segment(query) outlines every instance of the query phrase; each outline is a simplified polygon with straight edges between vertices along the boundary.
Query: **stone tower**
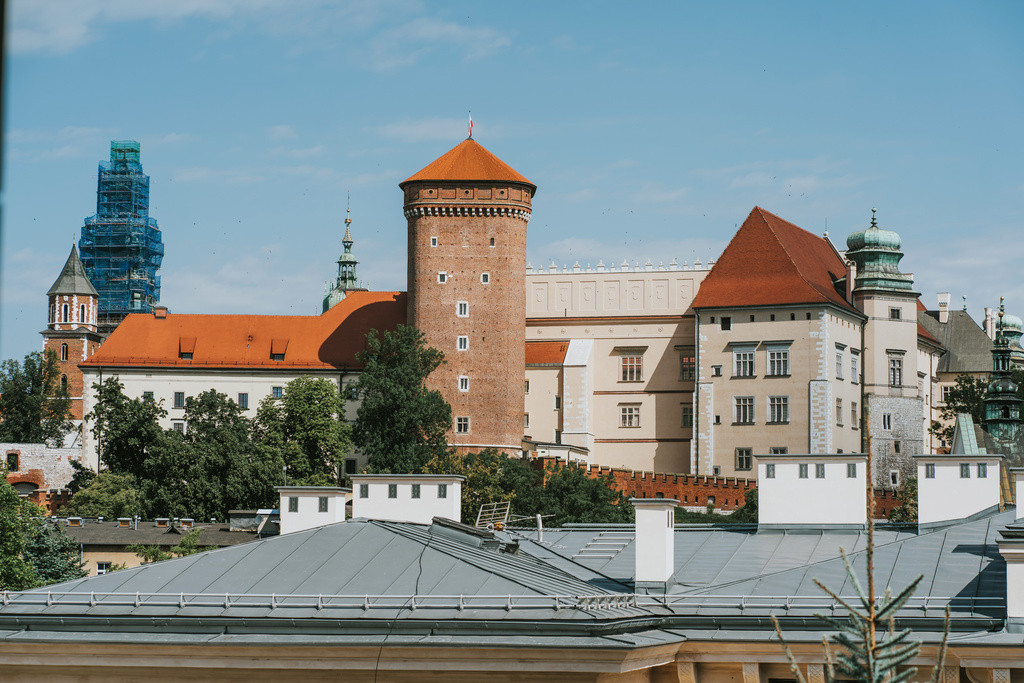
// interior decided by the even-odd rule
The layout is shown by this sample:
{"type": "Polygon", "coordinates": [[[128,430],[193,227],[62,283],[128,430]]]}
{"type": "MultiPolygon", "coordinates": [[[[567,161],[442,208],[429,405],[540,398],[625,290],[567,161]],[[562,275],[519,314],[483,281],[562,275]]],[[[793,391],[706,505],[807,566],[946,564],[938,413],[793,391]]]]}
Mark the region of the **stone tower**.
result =
{"type": "Polygon", "coordinates": [[[359,286],[356,267],[358,263],[356,258],[352,253],[353,240],[350,228],[352,221],[349,210],[347,210],[345,221],[345,232],[343,238],[343,252],[337,260],[338,270],[334,287],[329,289],[323,300],[323,313],[327,311],[346,297],[349,292],[366,290],[359,286]]]}
{"type": "Polygon", "coordinates": [[[74,246],[59,276],[47,293],[49,302],[47,329],[42,332],[44,352],[50,350],[56,354],[61,372],[61,383],[65,384],[72,399],[73,420],[82,421],[83,376],[77,365],[93,354],[103,340],[97,329],[98,311],[98,294],[86,274],[76,248],[74,246]]]}
{"type": "Polygon", "coordinates": [[[470,137],[401,184],[408,227],[408,323],[424,332],[428,343],[444,352],[447,362],[429,377],[430,388],[438,389],[451,405],[454,424],[450,444],[470,448],[496,447],[507,452],[520,452],[523,432],[525,357],[525,279],[527,223],[531,214],[531,201],[537,187],[470,137]]]}

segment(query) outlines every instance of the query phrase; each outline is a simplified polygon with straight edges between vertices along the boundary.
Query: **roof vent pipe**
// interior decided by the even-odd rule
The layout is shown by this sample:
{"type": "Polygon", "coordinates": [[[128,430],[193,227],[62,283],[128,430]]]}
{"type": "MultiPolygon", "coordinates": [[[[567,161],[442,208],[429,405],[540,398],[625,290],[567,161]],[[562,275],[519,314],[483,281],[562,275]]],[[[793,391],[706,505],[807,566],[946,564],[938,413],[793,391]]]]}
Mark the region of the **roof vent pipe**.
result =
{"type": "Polygon", "coordinates": [[[674,511],[680,501],[673,499],[640,499],[634,498],[629,501],[635,506],[635,591],[640,592],[665,592],[674,573],[674,511]]]}
{"type": "Polygon", "coordinates": [[[856,264],[852,259],[848,259],[847,262],[846,285],[846,300],[849,302],[853,302],[853,292],[855,287],[857,274],[857,268],[856,264]]]}

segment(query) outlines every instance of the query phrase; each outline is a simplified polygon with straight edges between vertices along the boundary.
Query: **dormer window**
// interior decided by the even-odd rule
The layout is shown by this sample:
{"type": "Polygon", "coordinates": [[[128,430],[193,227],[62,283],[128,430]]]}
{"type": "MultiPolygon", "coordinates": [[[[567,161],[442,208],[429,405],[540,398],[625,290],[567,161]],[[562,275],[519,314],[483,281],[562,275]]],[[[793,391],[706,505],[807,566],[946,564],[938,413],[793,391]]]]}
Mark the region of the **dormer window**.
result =
{"type": "Polygon", "coordinates": [[[196,338],[192,337],[181,337],[179,340],[179,358],[183,360],[192,360],[195,346],[196,344],[196,338]]]}
{"type": "Polygon", "coordinates": [[[271,361],[284,361],[288,343],[288,339],[273,339],[271,343],[271,361]]]}

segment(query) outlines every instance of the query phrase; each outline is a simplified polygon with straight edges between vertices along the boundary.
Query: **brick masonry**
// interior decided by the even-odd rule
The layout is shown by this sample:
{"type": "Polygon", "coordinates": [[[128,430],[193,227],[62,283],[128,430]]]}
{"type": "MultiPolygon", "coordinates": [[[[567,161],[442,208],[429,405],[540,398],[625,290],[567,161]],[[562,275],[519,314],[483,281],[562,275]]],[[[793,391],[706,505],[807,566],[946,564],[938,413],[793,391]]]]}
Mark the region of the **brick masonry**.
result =
{"type": "Polygon", "coordinates": [[[6,479],[9,483],[28,495],[29,500],[47,508],[50,514],[67,502],[69,494],[66,488],[74,473],[71,461],[83,463],[82,451],[78,448],[50,448],[42,444],[0,443],[0,455],[3,459],[3,465],[9,469],[6,479]],[[10,467],[17,461],[17,468],[10,467]]]}

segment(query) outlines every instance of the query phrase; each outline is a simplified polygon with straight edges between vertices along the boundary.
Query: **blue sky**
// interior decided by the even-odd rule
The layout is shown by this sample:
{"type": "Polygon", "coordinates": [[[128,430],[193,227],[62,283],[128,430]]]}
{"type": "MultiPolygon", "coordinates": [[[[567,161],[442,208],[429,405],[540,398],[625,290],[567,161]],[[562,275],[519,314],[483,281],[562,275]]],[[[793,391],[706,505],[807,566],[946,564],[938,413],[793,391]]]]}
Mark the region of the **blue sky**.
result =
{"type": "Polygon", "coordinates": [[[165,245],[162,302],[176,312],[319,313],[324,283],[333,277],[349,190],[360,276],[371,289],[405,289],[405,226],[398,183],[465,138],[466,110],[473,110],[475,138],[539,186],[528,234],[532,264],[707,260],[717,256],[755,204],[816,233],[827,230],[841,248],[848,233],[866,226],[875,205],[882,225],[903,235],[905,271],[913,272],[925,303],[934,309],[936,291],[965,296],[975,317],[1005,294],[1010,311],[1024,313],[1020,267],[1024,260],[1024,2],[898,2],[538,3],[270,0],[16,0],[9,4],[5,90],[0,358],[19,357],[39,347],[46,311],[45,291],[56,277],[85,217],[95,213],[96,163],[107,157],[110,139],[138,139],[151,185],[151,215],[159,219],[165,245]]]}

